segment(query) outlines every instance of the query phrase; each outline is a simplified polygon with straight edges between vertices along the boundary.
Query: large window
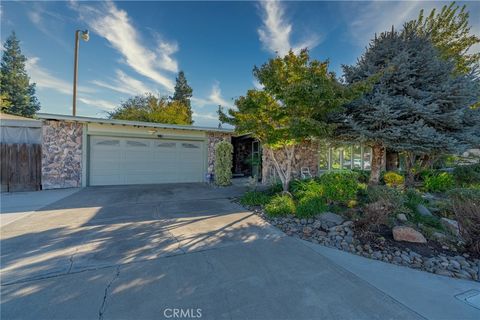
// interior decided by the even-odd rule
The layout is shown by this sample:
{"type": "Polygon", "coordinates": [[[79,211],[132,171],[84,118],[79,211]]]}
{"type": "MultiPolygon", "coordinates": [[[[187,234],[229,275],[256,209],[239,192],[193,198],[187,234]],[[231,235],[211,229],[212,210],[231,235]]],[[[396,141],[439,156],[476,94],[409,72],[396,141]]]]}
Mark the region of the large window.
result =
{"type": "Polygon", "coordinates": [[[319,147],[318,165],[319,171],[349,169],[357,169],[370,170],[371,166],[371,148],[358,145],[347,145],[334,147],[330,147],[325,143],[321,143],[319,147]]]}

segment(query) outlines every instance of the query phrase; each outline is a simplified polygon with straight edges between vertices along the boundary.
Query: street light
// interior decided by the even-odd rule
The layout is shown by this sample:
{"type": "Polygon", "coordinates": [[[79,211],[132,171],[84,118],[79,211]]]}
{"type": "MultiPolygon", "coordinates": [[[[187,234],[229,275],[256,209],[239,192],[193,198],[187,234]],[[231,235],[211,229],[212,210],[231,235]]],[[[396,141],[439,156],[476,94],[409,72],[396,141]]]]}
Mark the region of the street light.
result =
{"type": "Polygon", "coordinates": [[[73,90],[73,108],[72,110],[73,116],[76,116],[76,103],[77,87],[77,83],[78,75],[77,77],[78,62],[78,58],[79,38],[79,34],[81,34],[82,41],[83,40],[87,42],[89,39],[89,31],[87,30],[76,30],[75,35],[75,42],[74,69],[73,90]]]}

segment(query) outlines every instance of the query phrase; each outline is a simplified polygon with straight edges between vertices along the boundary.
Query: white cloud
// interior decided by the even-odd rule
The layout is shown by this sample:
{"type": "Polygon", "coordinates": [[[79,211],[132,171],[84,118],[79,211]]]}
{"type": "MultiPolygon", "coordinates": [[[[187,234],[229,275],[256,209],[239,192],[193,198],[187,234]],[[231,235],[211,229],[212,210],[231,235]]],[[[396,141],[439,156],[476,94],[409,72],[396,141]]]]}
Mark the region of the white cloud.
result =
{"type": "Polygon", "coordinates": [[[116,75],[115,79],[111,79],[109,83],[98,80],[94,80],[90,82],[94,84],[117,92],[124,93],[130,95],[142,94],[149,92],[154,93],[156,92],[142,82],[132,77],[131,77],[120,70],[116,70],[116,75]]]}
{"type": "Polygon", "coordinates": [[[421,9],[424,8],[427,15],[433,7],[441,8],[445,3],[426,2],[418,1],[373,1],[371,2],[357,2],[359,3],[349,2],[344,4],[343,10],[348,27],[352,42],[360,46],[366,46],[370,40],[374,38],[375,33],[379,34],[385,31],[391,30],[392,24],[396,29],[400,29],[404,23],[417,17],[421,9]]]}
{"type": "Polygon", "coordinates": [[[71,3],[71,7],[75,9],[79,14],[81,19],[86,22],[93,31],[107,40],[124,58],[124,62],[134,70],[140,74],[151,79],[165,88],[167,91],[172,92],[174,88],[174,82],[170,75],[166,75],[163,71],[174,72],[178,71],[178,62],[171,56],[178,50],[178,44],[160,41],[156,51],[153,51],[142,44],[139,33],[135,28],[126,11],[117,8],[113,2],[109,1],[97,6],[90,6],[85,4],[71,3]]]}
{"type": "MultiPolygon", "coordinates": [[[[59,93],[67,95],[72,95],[72,83],[56,77],[47,70],[38,64],[40,60],[38,57],[30,57],[26,63],[26,69],[32,81],[36,83],[37,88],[54,90],[59,93]]],[[[92,98],[87,94],[95,92],[95,89],[87,87],[79,86],[78,89],[78,101],[91,106],[110,111],[116,108],[116,105],[111,102],[100,99],[92,98]]]]}
{"type": "Polygon", "coordinates": [[[231,107],[232,104],[223,98],[219,83],[215,82],[212,87],[211,91],[209,95],[206,99],[202,98],[192,97],[191,101],[195,104],[194,105],[201,108],[205,106],[216,106],[220,105],[226,107],[231,107]]]}
{"type": "Polygon", "coordinates": [[[111,102],[105,100],[97,99],[93,99],[85,97],[78,97],[78,100],[83,103],[92,106],[97,107],[101,109],[103,109],[107,111],[111,111],[115,109],[117,106],[111,102]]]}
{"type": "MultiPolygon", "coordinates": [[[[26,63],[26,69],[32,81],[35,82],[37,87],[45,89],[51,89],[63,94],[72,95],[72,82],[61,79],[53,75],[47,70],[38,64],[40,60],[38,57],[29,57],[26,63]]],[[[87,87],[79,86],[78,88],[78,92],[89,93],[95,92],[95,90],[87,87]]]]}
{"type": "Polygon", "coordinates": [[[309,34],[306,39],[294,45],[291,41],[292,26],[284,16],[284,7],[277,1],[261,1],[260,5],[262,12],[263,25],[258,30],[259,37],[265,49],[266,49],[281,56],[286,55],[291,48],[295,52],[297,52],[304,48],[308,48],[311,49],[319,44],[320,40],[319,36],[315,34],[309,34]]]}

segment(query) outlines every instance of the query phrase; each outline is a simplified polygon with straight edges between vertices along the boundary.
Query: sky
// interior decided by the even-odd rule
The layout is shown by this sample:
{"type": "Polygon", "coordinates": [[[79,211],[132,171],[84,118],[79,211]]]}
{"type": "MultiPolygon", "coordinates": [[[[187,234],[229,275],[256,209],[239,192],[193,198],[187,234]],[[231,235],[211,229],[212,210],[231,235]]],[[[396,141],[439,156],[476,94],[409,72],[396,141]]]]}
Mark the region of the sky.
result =
{"type": "MultiPolygon", "coordinates": [[[[331,70],[342,76],[341,64],[354,64],[376,33],[391,29],[392,24],[399,29],[404,22],[416,17],[422,8],[429,12],[433,8],[440,8],[448,2],[408,1],[287,1],[209,1],[177,2],[157,1],[105,1],[52,1],[48,2],[26,1],[2,1],[0,5],[1,30],[0,34],[2,44],[13,30],[21,42],[22,52],[28,57],[27,70],[37,89],[37,95],[43,113],[71,114],[74,46],[74,34],[77,29],[90,30],[90,41],[80,43],[77,115],[99,117],[105,117],[123,101],[134,95],[149,92],[164,96],[171,96],[178,71],[183,70],[193,91],[192,105],[195,125],[214,126],[218,125],[217,106],[232,107],[235,100],[249,89],[260,86],[253,77],[252,70],[255,65],[260,66],[270,58],[307,47],[313,59],[329,60],[331,70]]],[[[480,2],[457,2],[468,6],[473,33],[480,35],[480,2]]],[[[480,51],[479,45],[473,51],[480,51]]]]}

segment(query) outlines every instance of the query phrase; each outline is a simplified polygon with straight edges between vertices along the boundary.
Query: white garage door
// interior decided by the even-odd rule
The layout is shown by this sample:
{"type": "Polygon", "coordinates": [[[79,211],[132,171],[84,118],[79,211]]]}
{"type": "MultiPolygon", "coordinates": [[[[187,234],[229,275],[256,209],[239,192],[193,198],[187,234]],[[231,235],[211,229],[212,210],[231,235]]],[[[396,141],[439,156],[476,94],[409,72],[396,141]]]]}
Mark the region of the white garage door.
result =
{"type": "Polygon", "coordinates": [[[204,143],[200,141],[124,138],[97,136],[91,136],[90,141],[90,152],[89,185],[96,185],[148,184],[153,183],[196,182],[203,182],[204,168],[204,143]]]}

